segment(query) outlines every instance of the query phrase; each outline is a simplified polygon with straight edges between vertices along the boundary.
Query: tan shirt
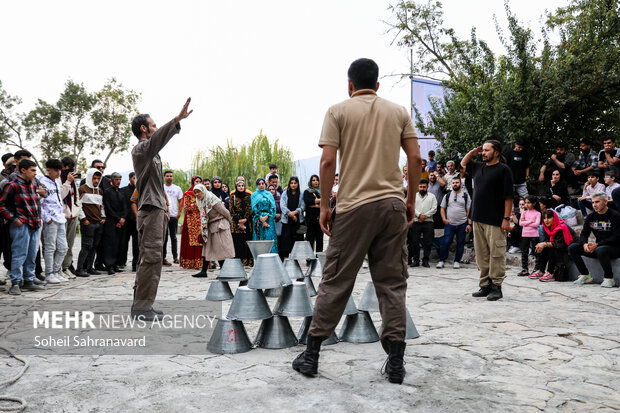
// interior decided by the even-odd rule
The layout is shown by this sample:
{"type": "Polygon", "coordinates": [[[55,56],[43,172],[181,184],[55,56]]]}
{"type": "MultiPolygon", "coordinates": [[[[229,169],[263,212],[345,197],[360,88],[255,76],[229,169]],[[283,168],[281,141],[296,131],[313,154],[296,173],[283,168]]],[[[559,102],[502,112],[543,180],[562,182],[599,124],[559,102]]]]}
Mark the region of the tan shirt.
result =
{"type": "Polygon", "coordinates": [[[339,148],[339,163],[340,161],[338,199],[336,209],[338,213],[346,212],[368,203],[387,198],[395,197],[404,201],[404,194],[399,162],[401,143],[403,139],[417,138],[409,113],[404,107],[378,97],[372,90],[362,90],[355,93],[352,98],[330,107],[326,113],[320,139],[319,146],[331,146],[339,148]]]}
{"type": "Polygon", "coordinates": [[[138,144],[132,149],[132,157],[134,169],[136,176],[136,189],[140,195],[139,199],[138,210],[147,204],[158,208],[167,211],[166,195],[162,184],[163,180],[162,165],[159,152],[180,129],[180,125],[176,124],[174,119],[160,128],[148,139],[140,140],[138,144]]]}

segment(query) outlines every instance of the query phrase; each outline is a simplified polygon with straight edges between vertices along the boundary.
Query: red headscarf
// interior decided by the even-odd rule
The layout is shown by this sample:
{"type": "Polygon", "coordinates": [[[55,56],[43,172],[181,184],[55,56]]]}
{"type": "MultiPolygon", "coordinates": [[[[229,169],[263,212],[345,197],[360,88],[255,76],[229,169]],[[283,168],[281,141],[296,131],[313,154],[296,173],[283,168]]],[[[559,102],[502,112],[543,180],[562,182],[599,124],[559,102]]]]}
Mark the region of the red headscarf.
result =
{"type": "Polygon", "coordinates": [[[184,193],[188,195],[194,196],[194,192],[193,191],[196,179],[201,179],[202,182],[202,178],[199,176],[192,176],[190,181],[191,185],[191,187],[184,193]]]}
{"type": "MultiPolygon", "coordinates": [[[[553,209],[552,211],[554,216],[551,228],[549,228],[545,225],[543,220],[543,227],[546,232],[550,237],[550,241],[553,242],[557,233],[561,231],[564,237],[566,245],[570,245],[573,240],[570,232],[568,227],[562,219],[558,215],[553,209]]],[[[544,221],[544,215],[543,218],[544,221]]]]}

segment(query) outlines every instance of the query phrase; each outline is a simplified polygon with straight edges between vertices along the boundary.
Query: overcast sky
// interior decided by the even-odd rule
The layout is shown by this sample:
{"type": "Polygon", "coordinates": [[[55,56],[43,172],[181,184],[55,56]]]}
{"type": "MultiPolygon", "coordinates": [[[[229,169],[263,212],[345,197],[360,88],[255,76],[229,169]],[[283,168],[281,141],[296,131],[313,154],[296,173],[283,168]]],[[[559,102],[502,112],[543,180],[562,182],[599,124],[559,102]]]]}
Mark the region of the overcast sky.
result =
{"type": "MultiPolygon", "coordinates": [[[[98,90],[108,78],[115,77],[126,86],[141,93],[140,111],[148,112],[160,126],[176,115],[187,97],[191,96],[194,113],[182,123],[182,131],[161,153],[163,159],[176,168],[188,169],[192,153],[231,140],[236,144],[247,143],[262,130],[270,139],[278,139],[292,150],[296,159],[320,155],[317,143],[325,111],[331,105],[347,98],[346,69],[358,57],[370,57],[378,63],[381,75],[406,72],[408,52],[390,44],[392,36],[386,33],[389,1],[376,0],[254,1],[115,1],[0,1],[0,38],[2,53],[0,76],[6,91],[24,99],[23,110],[32,110],[37,98],[55,102],[68,78],[84,83],[90,91],[98,90]]],[[[480,38],[487,40],[495,51],[502,52],[502,47],[495,32],[494,13],[505,27],[504,1],[500,0],[474,1],[444,0],[444,22],[464,38],[475,25],[480,38]]],[[[544,11],[567,5],[567,0],[521,0],[512,2],[511,7],[520,20],[527,22],[537,31],[544,11]]],[[[392,78],[383,78],[379,92],[381,96],[409,107],[410,83],[392,78]]],[[[116,154],[111,158],[106,172],[131,170],[131,160],[129,154],[116,154]]]]}

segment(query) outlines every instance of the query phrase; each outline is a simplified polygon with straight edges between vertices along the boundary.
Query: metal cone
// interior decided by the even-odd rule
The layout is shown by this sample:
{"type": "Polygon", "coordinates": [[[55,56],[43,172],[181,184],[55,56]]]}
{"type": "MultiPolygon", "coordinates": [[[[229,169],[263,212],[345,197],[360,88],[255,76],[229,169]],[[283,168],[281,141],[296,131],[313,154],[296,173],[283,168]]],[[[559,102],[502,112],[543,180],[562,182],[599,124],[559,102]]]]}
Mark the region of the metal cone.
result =
{"type": "Polygon", "coordinates": [[[310,276],[303,277],[303,281],[306,286],[306,287],[309,297],[313,297],[317,295],[317,292],[310,276]]]}
{"type": "Polygon", "coordinates": [[[274,307],[273,313],[278,315],[302,317],[311,316],[313,312],[313,308],[312,303],[308,294],[306,284],[302,282],[295,281],[291,286],[284,287],[284,288],[274,307]]]}
{"type": "Polygon", "coordinates": [[[405,339],[415,339],[420,337],[420,335],[416,328],[408,309],[406,311],[406,334],[405,339]]]}
{"type": "Polygon", "coordinates": [[[306,274],[306,276],[317,277],[322,277],[323,273],[323,266],[320,261],[319,259],[315,259],[313,260],[312,260],[309,268],[306,274]]]}
{"type": "Polygon", "coordinates": [[[304,276],[303,272],[299,264],[296,260],[292,259],[285,259],[283,265],[289,276],[291,280],[297,280],[303,278],[304,276]]]}
{"type": "Polygon", "coordinates": [[[268,253],[271,251],[274,241],[275,240],[256,240],[254,241],[246,241],[247,244],[253,256],[254,262],[259,255],[268,253]]]}
{"type": "Polygon", "coordinates": [[[347,316],[342,327],[340,334],[340,341],[343,341],[355,343],[367,343],[379,341],[379,336],[373,323],[369,313],[365,311],[360,311],[356,314],[347,316]]]}
{"type": "Polygon", "coordinates": [[[218,280],[227,281],[243,281],[247,280],[247,275],[243,266],[241,259],[235,258],[230,259],[226,259],[221,269],[217,278],[218,280]]]}
{"type": "Polygon", "coordinates": [[[237,320],[218,319],[217,323],[207,346],[207,350],[216,354],[230,354],[247,352],[252,349],[252,345],[242,322],[237,320]]]}
{"type": "Polygon", "coordinates": [[[255,265],[252,271],[248,285],[249,288],[258,289],[265,289],[276,288],[292,284],[291,280],[283,266],[278,254],[272,253],[259,255],[255,261],[255,265]]]}
{"type": "MultiPolygon", "coordinates": [[[[307,337],[310,325],[312,320],[312,316],[308,316],[310,317],[305,317],[300,328],[298,335],[298,339],[300,344],[307,344],[307,337]]],[[[329,345],[338,343],[339,340],[335,332],[332,335],[332,336],[322,342],[322,345],[329,345]]]]}
{"type": "Polygon", "coordinates": [[[343,314],[348,316],[349,315],[357,314],[358,310],[356,306],[353,298],[351,294],[348,300],[343,314]]]}
{"type": "Polygon", "coordinates": [[[227,282],[223,281],[212,281],[206,296],[206,300],[213,301],[223,301],[228,300],[233,298],[232,292],[227,282]]]}
{"type": "Polygon", "coordinates": [[[322,267],[326,266],[325,265],[326,257],[326,253],[324,252],[317,252],[316,254],[317,258],[319,261],[322,267]]]}
{"type": "Polygon", "coordinates": [[[272,316],[272,313],[261,290],[251,289],[245,286],[238,287],[226,318],[233,320],[240,320],[244,321],[257,320],[263,320],[272,316]]]}
{"type": "Polygon", "coordinates": [[[296,241],[289,255],[289,259],[295,260],[299,260],[314,259],[316,258],[312,247],[308,241],[296,241]]]}
{"type": "Polygon", "coordinates": [[[276,298],[280,296],[283,290],[283,287],[279,287],[277,288],[265,289],[264,292],[264,296],[267,297],[272,298],[276,298]]]}
{"type": "Polygon", "coordinates": [[[380,310],[375,288],[373,282],[369,281],[366,286],[358,307],[358,310],[366,311],[371,312],[379,312],[380,310]]]}
{"type": "Polygon", "coordinates": [[[298,342],[287,318],[288,317],[275,315],[273,317],[263,320],[254,343],[255,346],[270,349],[280,349],[295,346],[298,342]]]}

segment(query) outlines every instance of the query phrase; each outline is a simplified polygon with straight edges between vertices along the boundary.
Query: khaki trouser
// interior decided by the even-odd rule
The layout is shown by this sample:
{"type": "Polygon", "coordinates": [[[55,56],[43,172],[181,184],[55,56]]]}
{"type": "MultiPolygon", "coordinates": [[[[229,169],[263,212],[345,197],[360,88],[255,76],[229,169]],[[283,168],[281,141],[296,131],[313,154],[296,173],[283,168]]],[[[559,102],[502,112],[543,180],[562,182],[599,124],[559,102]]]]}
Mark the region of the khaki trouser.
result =
{"type": "Polygon", "coordinates": [[[319,287],[309,334],[315,337],[328,337],[332,335],[343,313],[354,286],[357,274],[367,253],[371,275],[377,294],[383,326],[381,336],[382,343],[386,349],[387,341],[404,341],[406,328],[407,251],[406,244],[407,229],[406,210],[404,202],[396,198],[389,198],[366,204],[346,213],[338,213],[334,221],[332,235],[326,253],[326,261],[322,279],[319,287]]]}
{"type": "Polygon", "coordinates": [[[496,285],[501,286],[505,276],[505,268],[506,236],[502,233],[501,227],[477,222],[473,222],[474,238],[474,243],[476,262],[480,270],[480,275],[479,286],[487,286],[491,282],[496,285]]]}
{"type": "Polygon", "coordinates": [[[62,269],[64,270],[68,268],[72,265],[73,256],[73,252],[72,252],[76,235],[77,229],[80,220],[76,217],[72,218],[67,218],[65,225],[66,225],[66,234],[67,246],[68,248],[62,263],[62,269]]]}
{"type": "Polygon", "coordinates": [[[146,311],[150,310],[156,297],[161,274],[163,245],[166,234],[167,224],[168,219],[165,211],[155,207],[147,205],[142,207],[138,212],[137,221],[140,260],[137,269],[134,288],[134,298],[133,309],[146,311]]]}

